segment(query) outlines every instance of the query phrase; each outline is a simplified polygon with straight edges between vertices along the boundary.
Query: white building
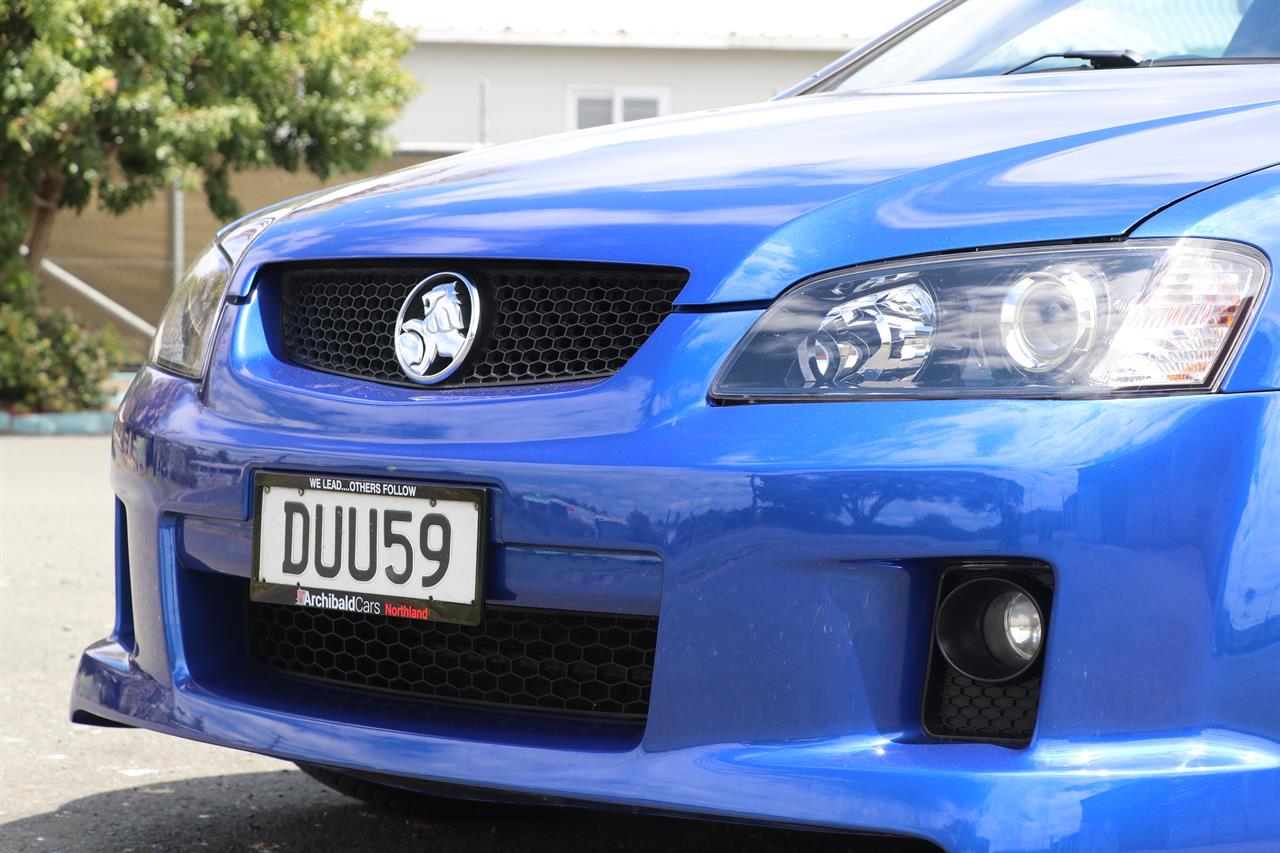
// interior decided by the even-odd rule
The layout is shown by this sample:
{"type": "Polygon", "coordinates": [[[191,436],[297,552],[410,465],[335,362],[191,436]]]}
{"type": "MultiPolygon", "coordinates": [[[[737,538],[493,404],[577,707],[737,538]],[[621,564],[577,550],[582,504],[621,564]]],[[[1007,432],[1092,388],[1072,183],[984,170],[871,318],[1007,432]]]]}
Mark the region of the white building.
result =
{"type": "MultiPolygon", "coordinates": [[[[512,27],[431,29],[416,27],[414,48],[405,61],[421,88],[392,130],[402,152],[427,154],[501,143],[620,121],[764,101],[822,67],[865,40],[865,35],[772,35],[729,32],[634,32],[623,29],[568,31],[526,31],[512,27]]],[[[415,15],[428,16],[411,9],[396,16],[396,21],[413,28],[415,15]]]]}

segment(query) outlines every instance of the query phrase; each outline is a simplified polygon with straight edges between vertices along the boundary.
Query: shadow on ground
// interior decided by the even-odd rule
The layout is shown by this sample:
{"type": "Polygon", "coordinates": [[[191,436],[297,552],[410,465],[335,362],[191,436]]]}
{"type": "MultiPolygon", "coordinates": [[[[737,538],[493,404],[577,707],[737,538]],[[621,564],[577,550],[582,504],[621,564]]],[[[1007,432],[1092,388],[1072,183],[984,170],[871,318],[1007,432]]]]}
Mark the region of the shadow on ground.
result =
{"type": "Polygon", "coordinates": [[[33,851],[72,853],[207,849],[257,851],[434,851],[562,853],[566,851],[772,851],[781,849],[803,853],[823,851],[891,851],[903,853],[936,849],[922,843],[720,824],[671,818],[558,809],[542,814],[489,821],[424,821],[378,813],[330,792],[298,772],[290,770],[180,780],[111,791],[71,801],[54,811],[0,825],[0,850],[18,853],[33,851]]]}

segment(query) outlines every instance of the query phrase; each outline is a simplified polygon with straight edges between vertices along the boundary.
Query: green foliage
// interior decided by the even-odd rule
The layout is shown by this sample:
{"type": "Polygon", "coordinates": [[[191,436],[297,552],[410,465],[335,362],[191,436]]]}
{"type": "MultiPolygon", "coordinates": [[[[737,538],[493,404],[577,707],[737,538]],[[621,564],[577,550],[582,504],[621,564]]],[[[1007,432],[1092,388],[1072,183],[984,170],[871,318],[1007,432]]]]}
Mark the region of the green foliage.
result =
{"type": "Polygon", "coordinates": [[[17,413],[38,411],[59,412],[98,409],[104,404],[103,382],[119,360],[119,349],[112,328],[91,332],[76,323],[69,313],[44,304],[38,297],[38,286],[20,263],[9,263],[0,272],[0,408],[17,413]]]}
{"type": "Polygon", "coordinates": [[[0,0],[0,114],[5,130],[0,142],[0,200],[32,210],[41,196],[57,207],[80,209],[96,195],[108,210],[120,212],[147,200],[176,175],[202,182],[214,212],[227,219],[239,212],[227,186],[230,172],[261,166],[305,167],[320,177],[362,169],[389,153],[383,133],[412,91],[412,78],[399,64],[410,45],[409,38],[384,19],[361,16],[359,0],[0,0]]]}
{"type": "Polygon", "coordinates": [[[68,315],[41,304],[38,287],[22,267],[36,268],[47,246],[52,220],[60,209],[82,210],[95,196],[106,210],[119,213],[145,202],[176,178],[202,184],[213,212],[226,220],[240,214],[228,184],[232,172],[260,167],[305,168],[320,177],[364,169],[391,152],[383,134],[413,90],[412,78],[399,64],[412,41],[385,19],[361,16],[361,0],[0,0],[0,406],[17,411],[89,408],[102,402],[98,385],[118,352],[110,335],[84,332],[68,315]],[[31,251],[25,264],[18,251],[24,239],[31,251]]]}

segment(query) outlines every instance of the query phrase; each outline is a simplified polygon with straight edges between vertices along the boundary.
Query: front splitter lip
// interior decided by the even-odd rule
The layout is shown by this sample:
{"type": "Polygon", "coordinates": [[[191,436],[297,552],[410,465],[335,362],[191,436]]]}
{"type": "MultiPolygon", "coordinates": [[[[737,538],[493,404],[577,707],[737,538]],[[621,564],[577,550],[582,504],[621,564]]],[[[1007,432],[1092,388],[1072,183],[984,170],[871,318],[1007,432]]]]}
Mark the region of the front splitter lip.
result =
{"type": "Polygon", "coordinates": [[[1030,750],[1014,751],[986,744],[928,744],[896,742],[892,735],[759,744],[719,743],[655,753],[640,747],[624,752],[599,752],[461,740],[285,713],[209,693],[186,676],[168,688],[141,669],[120,644],[109,638],[92,645],[81,658],[71,702],[72,719],[112,722],[293,761],[326,765],[429,789],[457,786],[505,801],[539,801],[831,830],[920,837],[949,848],[972,848],[984,837],[1036,839],[1029,847],[1046,847],[1068,838],[1101,838],[1132,819],[1150,825],[1222,825],[1221,804],[1228,801],[1243,818],[1231,835],[1256,841],[1280,839],[1280,815],[1266,809],[1280,797],[1280,754],[1271,741],[1241,733],[1216,730],[1105,741],[1038,741],[1030,750]],[[1061,810],[1064,798],[1079,805],[1096,800],[1098,809],[1061,810]]]}

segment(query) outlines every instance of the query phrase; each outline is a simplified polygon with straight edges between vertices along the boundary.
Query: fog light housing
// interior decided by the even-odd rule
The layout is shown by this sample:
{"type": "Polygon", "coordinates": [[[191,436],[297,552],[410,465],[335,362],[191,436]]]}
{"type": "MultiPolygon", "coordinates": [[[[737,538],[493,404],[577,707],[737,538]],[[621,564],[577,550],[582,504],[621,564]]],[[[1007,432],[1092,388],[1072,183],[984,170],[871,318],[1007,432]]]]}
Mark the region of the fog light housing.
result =
{"type": "Polygon", "coordinates": [[[1044,617],[1033,595],[1017,584],[1004,578],[984,577],[964,582],[951,591],[939,605],[936,620],[936,639],[939,650],[947,662],[962,674],[977,681],[992,683],[1006,681],[1024,673],[1035,661],[1043,647],[1044,617]]]}

